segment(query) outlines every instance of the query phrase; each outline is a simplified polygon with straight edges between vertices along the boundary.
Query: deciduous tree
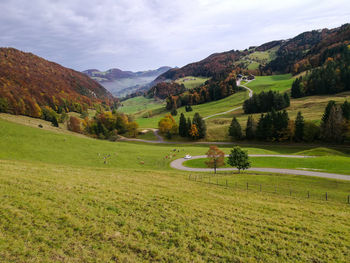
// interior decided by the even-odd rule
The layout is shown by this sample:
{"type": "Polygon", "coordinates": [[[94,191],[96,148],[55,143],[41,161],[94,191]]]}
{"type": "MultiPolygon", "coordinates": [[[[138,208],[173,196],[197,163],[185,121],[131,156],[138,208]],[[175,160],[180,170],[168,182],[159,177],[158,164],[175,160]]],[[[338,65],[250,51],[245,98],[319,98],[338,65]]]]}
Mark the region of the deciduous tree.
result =
{"type": "Polygon", "coordinates": [[[206,165],[211,168],[214,168],[214,172],[216,175],[216,169],[224,165],[224,159],[225,155],[223,151],[220,150],[217,146],[213,145],[211,145],[207,153],[207,155],[208,161],[206,161],[206,165]]]}
{"type": "Polygon", "coordinates": [[[242,150],[240,147],[237,146],[232,149],[230,154],[228,158],[228,164],[232,166],[237,168],[240,174],[241,169],[242,170],[244,170],[249,168],[251,164],[250,165],[249,157],[247,151],[242,150]]]}

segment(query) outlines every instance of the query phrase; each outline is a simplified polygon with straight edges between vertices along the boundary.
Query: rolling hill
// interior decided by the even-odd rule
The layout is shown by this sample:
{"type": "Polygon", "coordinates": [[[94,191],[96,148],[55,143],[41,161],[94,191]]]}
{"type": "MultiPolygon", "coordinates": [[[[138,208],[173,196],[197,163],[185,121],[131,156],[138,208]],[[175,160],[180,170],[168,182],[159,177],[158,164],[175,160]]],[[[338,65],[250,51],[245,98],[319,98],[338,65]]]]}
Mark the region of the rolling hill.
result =
{"type": "Polygon", "coordinates": [[[94,103],[103,103],[111,106],[118,100],[102,86],[82,73],[64,67],[53,62],[48,61],[33,54],[23,52],[13,48],[0,48],[0,111],[16,114],[26,115],[34,117],[40,117],[41,111],[40,107],[48,106],[56,111],[60,108],[66,110],[73,110],[78,104],[85,108],[92,107],[94,103]]]}
{"type": "Polygon", "coordinates": [[[181,68],[174,68],[164,73],[157,78],[156,82],[168,80],[174,80],[188,76],[193,76],[214,77],[218,75],[233,71],[251,73],[255,75],[269,75],[277,73],[288,73],[297,74],[303,71],[322,65],[325,61],[330,52],[334,52],[334,48],[346,44],[350,44],[350,24],[346,24],[338,28],[317,30],[302,33],[295,37],[287,40],[280,40],[268,42],[257,47],[250,47],[244,50],[233,50],[225,52],[213,54],[201,61],[189,64],[181,68]]]}

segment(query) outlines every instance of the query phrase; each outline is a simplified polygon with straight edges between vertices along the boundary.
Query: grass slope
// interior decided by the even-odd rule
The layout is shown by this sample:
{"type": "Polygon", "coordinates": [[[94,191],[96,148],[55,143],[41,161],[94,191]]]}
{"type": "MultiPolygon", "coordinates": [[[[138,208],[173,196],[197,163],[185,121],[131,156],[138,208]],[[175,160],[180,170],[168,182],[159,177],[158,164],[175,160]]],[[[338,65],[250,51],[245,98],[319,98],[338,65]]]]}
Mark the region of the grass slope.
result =
{"type": "Polygon", "coordinates": [[[257,94],[263,91],[268,91],[270,90],[282,92],[286,91],[290,89],[293,81],[295,80],[293,79],[291,74],[284,74],[282,75],[260,76],[256,76],[255,80],[247,84],[247,86],[253,90],[253,92],[257,94]]]}
{"type": "Polygon", "coordinates": [[[187,77],[180,78],[175,81],[176,83],[180,84],[184,84],[186,89],[192,89],[198,87],[203,84],[203,83],[209,79],[210,78],[204,77],[199,77],[189,76],[185,76],[187,77]]]}
{"type": "MultiPolygon", "coordinates": [[[[235,262],[242,261],[287,262],[304,261],[349,262],[350,236],[349,207],[343,204],[308,201],[274,195],[227,189],[188,181],[188,173],[169,169],[167,156],[175,147],[181,151],[175,154],[203,154],[208,146],[150,145],[135,143],[114,143],[47,131],[0,120],[0,257],[2,262],[188,262],[235,262]],[[99,155],[112,154],[107,164],[103,164],[103,160],[99,155]],[[139,164],[140,160],[144,161],[144,165],[139,164]]],[[[303,147],[271,147],[261,148],[249,147],[249,153],[295,153],[310,149],[303,147]]],[[[325,183],[316,184],[317,178],[313,178],[313,187],[322,191],[325,183]]],[[[278,176],[260,175],[261,180],[274,181],[278,176]]],[[[291,180],[294,176],[282,176],[291,180]]],[[[308,178],[294,177],[302,181],[308,178]]],[[[331,185],[336,182],[328,180],[331,185]]]]}
{"type": "Polygon", "coordinates": [[[122,102],[122,106],[117,110],[128,114],[132,114],[145,112],[145,111],[157,109],[163,107],[165,105],[163,101],[157,101],[153,99],[149,99],[142,96],[138,96],[127,100],[122,102]]]}
{"type": "MultiPolygon", "coordinates": [[[[192,117],[197,111],[203,117],[205,117],[217,113],[223,112],[229,110],[242,104],[244,100],[248,98],[248,91],[242,91],[220,100],[216,101],[209,102],[204,104],[196,105],[192,106],[193,112],[186,112],[185,107],[177,108],[178,115],[174,117],[178,121],[180,113],[184,113],[186,117],[192,117]]],[[[167,111],[149,118],[140,118],[136,119],[140,127],[149,128],[157,128],[159,120],[169,111],[167,111]]]]}

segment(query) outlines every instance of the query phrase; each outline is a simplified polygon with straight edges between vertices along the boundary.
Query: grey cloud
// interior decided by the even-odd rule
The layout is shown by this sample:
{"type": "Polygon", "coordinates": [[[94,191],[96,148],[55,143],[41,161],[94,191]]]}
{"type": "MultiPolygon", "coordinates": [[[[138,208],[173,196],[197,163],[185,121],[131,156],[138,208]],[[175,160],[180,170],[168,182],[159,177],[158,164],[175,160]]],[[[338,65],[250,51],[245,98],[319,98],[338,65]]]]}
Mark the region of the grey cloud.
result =
{"type": "Polygon", "coordinates": [[[35,53],[45,58],[78,70],[90,68],[98,68],[102,70],[113,67],[131,70],[149,69],[164,65],[179,66],[204,58],[214,52],[236,49],[241,49],[275,39],[279,39],[291,37],[306,30],[338,26],[349,21],[350,2],[345,0],[324,1],[281,1],[253,0],[249,1],[213,0],[176,1],[164,0],[91,0],[87,1],[75,0],[34,0],[30,1],[20,0],[1,0],[0,5],[0,46],[10,46],[35,53]]]}

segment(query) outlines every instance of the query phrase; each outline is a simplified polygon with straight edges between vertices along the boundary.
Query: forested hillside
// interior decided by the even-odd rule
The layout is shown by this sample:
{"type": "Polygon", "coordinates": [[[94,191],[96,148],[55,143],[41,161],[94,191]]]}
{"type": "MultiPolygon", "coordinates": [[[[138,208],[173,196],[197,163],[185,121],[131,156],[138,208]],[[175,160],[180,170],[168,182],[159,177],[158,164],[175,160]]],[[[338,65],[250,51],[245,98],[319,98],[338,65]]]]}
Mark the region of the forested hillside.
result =
{"type": "Polygon", "coordinates": [[[95,81],[81,73],[46,60],[30,53],[26,53],[12,48],[0,48],[0,111],[15,114],[27,115],[34,117],[41,117],[43,113],[43,107],[47,106],[56,112],[69,111],[73,111],[82,112],[96,103],[108,106],[113,106],[118,101],[108,91],[95,81]]]}

